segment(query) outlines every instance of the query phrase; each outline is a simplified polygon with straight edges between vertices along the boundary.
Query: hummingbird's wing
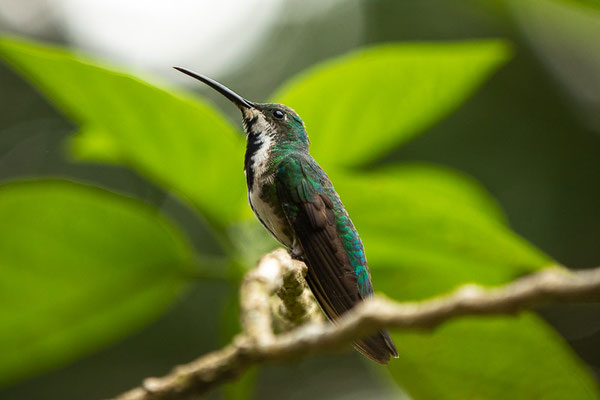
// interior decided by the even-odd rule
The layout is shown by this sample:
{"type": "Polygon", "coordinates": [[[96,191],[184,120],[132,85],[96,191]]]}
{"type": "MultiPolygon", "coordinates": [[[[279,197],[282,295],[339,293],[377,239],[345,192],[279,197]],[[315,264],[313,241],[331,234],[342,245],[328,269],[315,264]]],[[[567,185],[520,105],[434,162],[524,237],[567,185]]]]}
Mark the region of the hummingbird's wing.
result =
{"type": "Polygon", "coordinates": [[[333,203],[327,196],[321,183],[304,160],[289,155],[279,166],[276,178],[277,192],[288,220],[301,246],[304,258],[308,265],[308,280],[317,299],[330,319],[335,319],[350,309],[362,299],[359,289],[356,275],[352,269],[349,257],[337,230],[333,203]]]}
{"type": "MultiPolygon", "coordinates": [[[[276,176],[277,193],[286,217],[292,228],[302,250],[302,257],[308,268],[306,280],[317,300],[330,320],[335,320],[366,297],[372,295],[372,288],[363,254],[362,259],[364,265],[359,266],[358,275],[345,248],[337,226],[335,207],[343,207],[334,193],[329,180],[312,159],[307,160],[301,155],[290,155],[280,163],[276,176]],[[335,197],[335,204],[329,196],[335,197]]],[[[398,353],[388,332],[384,330],[355,342],[355,347],[366,356],[380,363],[387,364],[391,356],[397,357],[398,353]]],[[[360,243],[358,236],[352,227],[352,236],[360,243]]],[[[348,218],[344,210],[338,208],[337,212],[348,218]]]]}

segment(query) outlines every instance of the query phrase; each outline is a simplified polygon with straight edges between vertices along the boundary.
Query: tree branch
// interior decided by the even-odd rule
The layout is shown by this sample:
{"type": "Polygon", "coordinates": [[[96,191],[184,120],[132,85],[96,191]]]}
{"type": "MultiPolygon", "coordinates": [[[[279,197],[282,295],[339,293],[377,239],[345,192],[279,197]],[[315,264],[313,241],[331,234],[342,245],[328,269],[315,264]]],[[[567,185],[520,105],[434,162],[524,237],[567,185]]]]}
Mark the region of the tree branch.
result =
{"type": "Polygon", "coordinates": [[[262,257],[256,269],[248,273],[241,287],[242,333],[234,339],[233,343],[224,348],[205,355],[190,363],[176,367],[171,373],[161,378],[146,378],[141,386],[118,396],[112,400],[174,400],[201,393],[236,377],[251,365],[306,356],[311,353],[322,352],[350,345],[354,340],[375,332],[384,327],[430,329],[446,321],[460,316],[477,315],[512,314],[539,304],[558,301],[562,302],[583,301],[600,298],[600,268],[577,271],[570,271],[557,267],[548,268],[505,285],[493,288],[486,288],[476,285],[464,285],[452,293],[426,301],[398,303],[378,295],[362,303],[349,312],[335,324],[310,322],[276,336],[273,331],[271,295],[277,294],[281,300],[282,315],[294,326],[316,313],[314,303],[304,283],[306,268],[303,263],[292,260],[282,248],[262,257]]]}

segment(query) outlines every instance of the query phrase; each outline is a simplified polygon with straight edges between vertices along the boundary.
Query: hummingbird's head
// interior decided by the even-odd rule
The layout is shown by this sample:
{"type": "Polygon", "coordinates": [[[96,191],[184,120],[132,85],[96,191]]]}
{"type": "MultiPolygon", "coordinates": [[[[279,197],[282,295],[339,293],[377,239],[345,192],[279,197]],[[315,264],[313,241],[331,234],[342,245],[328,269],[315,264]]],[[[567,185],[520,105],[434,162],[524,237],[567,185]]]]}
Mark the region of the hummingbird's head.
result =
{"type": "Polygon", "coordinates": [[[243,119],[243,124],[247,139],[262,138],[265,134],[281,145],[294,145],[308,148],[309,140],[303,122],[294,110],[282,104],[268,103],[257,103],[251,102],[242,97],[217,81],[184,68],[174,67],[177,70],[203,82],[217,91],[226,97],[240,109],[243,119]]]}
{"type": "Polygon", "coordinates": [[[303,147],[308,147],[309,141],[303,121],[293,109],[282,104],[270,103],[253,103],[253,107],[239,107],[242,113],[244,130],[245,130],[247,138],[258,137],[265,134],[276,140],[280,144],[297,144],[303,147]]]}

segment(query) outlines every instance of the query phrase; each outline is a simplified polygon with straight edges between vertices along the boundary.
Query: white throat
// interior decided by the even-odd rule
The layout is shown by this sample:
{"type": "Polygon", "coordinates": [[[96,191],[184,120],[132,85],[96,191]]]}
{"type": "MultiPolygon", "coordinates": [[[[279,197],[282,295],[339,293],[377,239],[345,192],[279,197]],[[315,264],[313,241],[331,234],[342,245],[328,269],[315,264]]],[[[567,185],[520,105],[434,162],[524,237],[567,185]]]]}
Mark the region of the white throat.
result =
{"type": "Polygon", "coordinates": [[[274,127],[271,125],[260,111],[253,109],[244,109],[244,117],[249,120],[255,120],[250,127],[250,132],[248,132],[247,140],[252,141],[256,147],[253,154],[250,159],[250,163],[248,167],[251,168],[254,174],[254,183],[253,188],[248,188],[251,190],[255,189],[258,182],[264,178],[269,166],[268,163],[272,145],[274,144],[274,127]]]}
{"type": "Polygon", "coordinates": [[[268,162],[271,150],[272,140],[273,140],[268,134],[264,134],[264,133],[259,136],[257,136],[256,140],[261,142],[260,146],[256,152],[251,158],[252,162],[251,167],[253,170],[256,178],[260,179],[264,176],[268,168],[268,162]]]}

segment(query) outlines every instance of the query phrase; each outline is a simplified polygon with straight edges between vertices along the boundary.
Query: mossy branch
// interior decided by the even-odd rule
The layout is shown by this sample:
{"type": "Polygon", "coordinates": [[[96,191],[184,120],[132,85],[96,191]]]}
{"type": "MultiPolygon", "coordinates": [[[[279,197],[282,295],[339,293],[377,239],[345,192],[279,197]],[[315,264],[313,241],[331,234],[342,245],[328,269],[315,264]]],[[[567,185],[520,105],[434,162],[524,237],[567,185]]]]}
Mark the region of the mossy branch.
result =
{"type": "Polygon", "coordinates": [[[512,314],[543,303],[582,301],[600,298],[600,268],[577,271],[571,271],[558,267],[551,267],[499,287],[487,288],[476,285],[465,285],[449,294],[425,301],[399,303],[380,296],[367,300],[349,312],[335,324],[323,323],[304,281],[306,267],[303,263],[292,260],[282,248],[263,257],[256,268],[248,273],[241,286],[241,318],[243,330],[227,347],[207,354],[189,363],[175,367],[172,372],[162,378],[146,378],[141,386],[117,396],[112,400],[175,400],[202,393],[238,376],[249,367],[256,364],[305,357],[310,354],[329,351],[351,345],[352,341],[385,327],[408,329],[430,329],[448,320],[462,316],[512,314]],[[273,329],[273,316],[276,314],[283,318],[292,330],[276,335],[273,329]],[[279,295],[278,312],[273,313],[273,297],[279,295]]]}

